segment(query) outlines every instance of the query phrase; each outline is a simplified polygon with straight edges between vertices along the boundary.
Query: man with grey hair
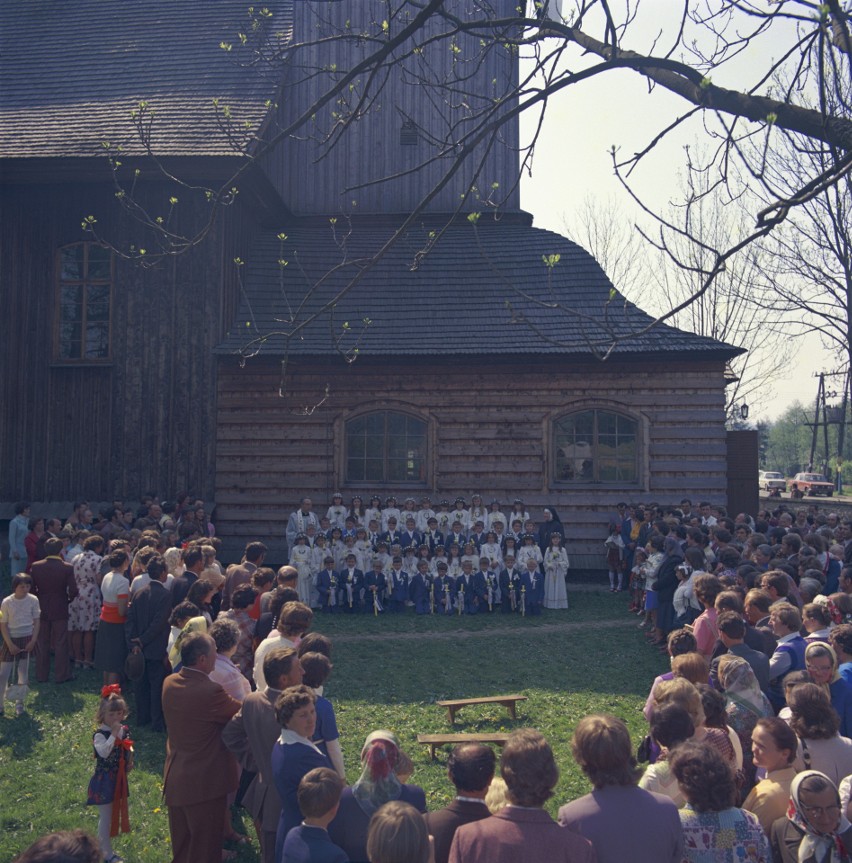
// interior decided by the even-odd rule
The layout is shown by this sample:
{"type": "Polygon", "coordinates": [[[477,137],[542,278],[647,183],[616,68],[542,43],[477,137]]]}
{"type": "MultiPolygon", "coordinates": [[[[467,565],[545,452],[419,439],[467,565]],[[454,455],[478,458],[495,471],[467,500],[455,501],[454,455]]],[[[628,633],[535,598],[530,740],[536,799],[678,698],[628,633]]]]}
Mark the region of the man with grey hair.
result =
{"type": "Polygon", "coordinates": [[[217,661],[215,643],[208,634],[191,632],[184,640],[181,649],[181,670],[167,678],[163,686],[162,705],[168,731],[164,777],[164,798],[167,805],[172,848],[172,863],[221,863],[223,846],[223,822],[227,795],[237,789],[237,764],[222,742],[222,729],[239,710],[240,703],[227,694],[221,686],[208,678],[217,661]]]}

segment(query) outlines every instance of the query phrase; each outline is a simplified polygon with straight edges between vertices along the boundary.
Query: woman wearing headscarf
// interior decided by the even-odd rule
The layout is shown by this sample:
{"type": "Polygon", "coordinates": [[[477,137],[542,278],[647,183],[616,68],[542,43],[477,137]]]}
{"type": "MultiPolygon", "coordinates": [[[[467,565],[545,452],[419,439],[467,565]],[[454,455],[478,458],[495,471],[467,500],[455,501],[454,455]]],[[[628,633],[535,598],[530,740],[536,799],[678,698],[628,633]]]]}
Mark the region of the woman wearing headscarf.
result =
{"type": "Polygon", "coordinates": [[[815,770],[804,770],[792,780],[789,808],[786,816],[775,821],[769,833],[774,863],[852,863],[852,826],[841,811],[840,800],[837,788],[827,776],[815,770]]]}
{"type": "Polygon", "coordinates": [[[837,657],[833,648],[825,642],[812,642],[805,648],[805,667],[812,681],[823,688],[829,696],[832,706],[840,718],[840,735],[846,737],[852,736],[852,685],[839,674],[837,657]]]}
{"type": "Polygon", "coordinates": [[[774,710],[759,686],[753,671],[747,661],[732,654],[725,654],[719,659],[718,670],[718,680],[726,698],[727,724],[736,732],[743,750],[743,768],[746,781],[745,788],[750,789],[754,783],[755,775],[751,748],[752,734],[758,719],[774,716],[774,710]]]}
{"type": "Polygon", "coordinates": [[[684,562],[683,552],[677,538],[670,535],[664,539],[663,556],[656,573],[656,589],[658,605],[657,615],[656,642],[660,645],[665,645],[665,638],[673,628],[675,615],[673,603],[674,594],[679,584],[677,570],[684,562]]]}
{"type": "Polygon", "coordinates": [[[345,788],[341,797],[338,813],[327,829],[332,841],[346,852],[352,863],[368,863],[367,846],[368,829],[371,817],[382,805],[394,800],[409,803],[422,813],[426,812],[425,794],[422,788],[402,782],[397,773],[410,762],[401,750],[396,736],[391,731],[379,730],[368,735],[361,752],[362,772],[360,777],[351,787],[345,788]]]}
{"type": "Polygon", "coordinates": [[[551,545],[550,537],[555,533],[559,533],[564,539],[565,533],[565,529],[554,506],[548,506],[543,511],[543,522],[538,531],[538,541],[539,547],[543,556],[551,545]]]}

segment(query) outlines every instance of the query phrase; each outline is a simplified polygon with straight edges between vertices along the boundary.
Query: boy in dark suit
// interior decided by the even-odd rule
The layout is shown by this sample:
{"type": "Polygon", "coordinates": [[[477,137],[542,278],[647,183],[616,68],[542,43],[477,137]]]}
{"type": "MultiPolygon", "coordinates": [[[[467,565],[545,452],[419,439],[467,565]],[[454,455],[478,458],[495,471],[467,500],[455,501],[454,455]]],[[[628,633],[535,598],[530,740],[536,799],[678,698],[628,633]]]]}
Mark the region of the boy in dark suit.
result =
{"type": "MultiPolygon", "coordinates": [[[[340,601],[339,591],[340,581],[339,575],[334,569],[334,559],[332,555],[326,555],[324,559],[324,569],[317,574],[316,588],[323,611],[329,613],[336,612],[340,601]]],[[[355,555],[350,553],[347,557],[347,563],[351,561],[354,566],[355,555]]]]}
{"type": "Polygon", "coordinates": [[[307,773],[300,781],[297,794],[299,807],[304,815],[303,823],[289,831],[283,845],[282,863],[348,863],[349,858],[345,852],[331,841],[326,828],[337,814],[344,781],[335,771],[328,768],[315,768],[307,773]]]}
{"type": "Polygon", "coordinates": [[[340,594],[342,606],[346,614],[359,610],[362,602],[362,591],[364,587],[364,574],[361,569],[356,568],[356,557],[354,553],[349,553],[345,561],[345,567],[340,574],[340,594]]]}

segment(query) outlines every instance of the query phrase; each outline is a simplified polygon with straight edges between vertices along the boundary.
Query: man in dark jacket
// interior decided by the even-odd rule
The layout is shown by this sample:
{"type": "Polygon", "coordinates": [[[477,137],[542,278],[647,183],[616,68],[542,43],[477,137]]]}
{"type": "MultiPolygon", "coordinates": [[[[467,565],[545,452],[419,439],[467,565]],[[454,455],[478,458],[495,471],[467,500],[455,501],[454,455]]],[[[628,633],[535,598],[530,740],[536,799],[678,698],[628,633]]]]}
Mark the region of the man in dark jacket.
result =
{"type": "Polygon", "coordinates": [[[459,826],[489,817],[490,813],[484,800],[494,775],[496,759],[492,748],[479,743],[468,743],[455,746],[448,761],[448,775],[456,790],[456,797],[450,805],[440,810],[424,815],[428,831],[434,838],[435,863],[447,863],[453,838],[459,826]]]}
{"type": "Polygon", "coordinates": [[[171,596],[164,583],[168,573],[165,561],[160,555],[154,555],[149,560],[147,570],[151,582],[135,595],[129,608],[125,629],[128,650],[133,653],[140,653],[144,658],[144,674],[134,682],[136,706],[136,726],[151,725],[154,731],[165,731],[161,699],[163,682],[166,674],[167,648],[170,630],[169,621],[172,604],[171,596]]]}

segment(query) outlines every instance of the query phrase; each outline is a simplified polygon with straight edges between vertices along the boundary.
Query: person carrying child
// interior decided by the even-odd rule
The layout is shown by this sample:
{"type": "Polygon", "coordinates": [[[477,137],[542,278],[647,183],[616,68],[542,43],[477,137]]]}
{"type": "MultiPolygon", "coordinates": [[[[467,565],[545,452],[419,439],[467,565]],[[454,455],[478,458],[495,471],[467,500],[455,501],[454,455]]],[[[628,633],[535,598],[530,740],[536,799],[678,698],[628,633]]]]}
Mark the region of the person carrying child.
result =
{"type": "Polygon", "coordinates": [[[98,726],[93,735],[93,747],[96,764],[94,773],[88,785],[87,805],[96,805],[99,811],[98,838],[105,863],[122,863],[123,859],[112,850],[111,838],[122,832],[129,832],[128,797],[127,775],[133,768],[133,742],[130,738],[128,727],[124,723],[129,712],[118,683],[102,687],[101,697],[96,716],[98,726]]]}
{"type": "Polygon", "coordinates": [[[2,638],[0,645],[0,716],[2,716],[7,692],[7,686],[14,667],[17,662],[17,686],[15,702],[16,715],[20,716],[24,711],[24,702],[29,676],[29,658],[36,645],[40,623],[40,605],[38,599],[30,594],[32,579],[27,573],[18,573],[12,577],[12,594],[4,598],[0,607],[0,631],[2,638]]]}

